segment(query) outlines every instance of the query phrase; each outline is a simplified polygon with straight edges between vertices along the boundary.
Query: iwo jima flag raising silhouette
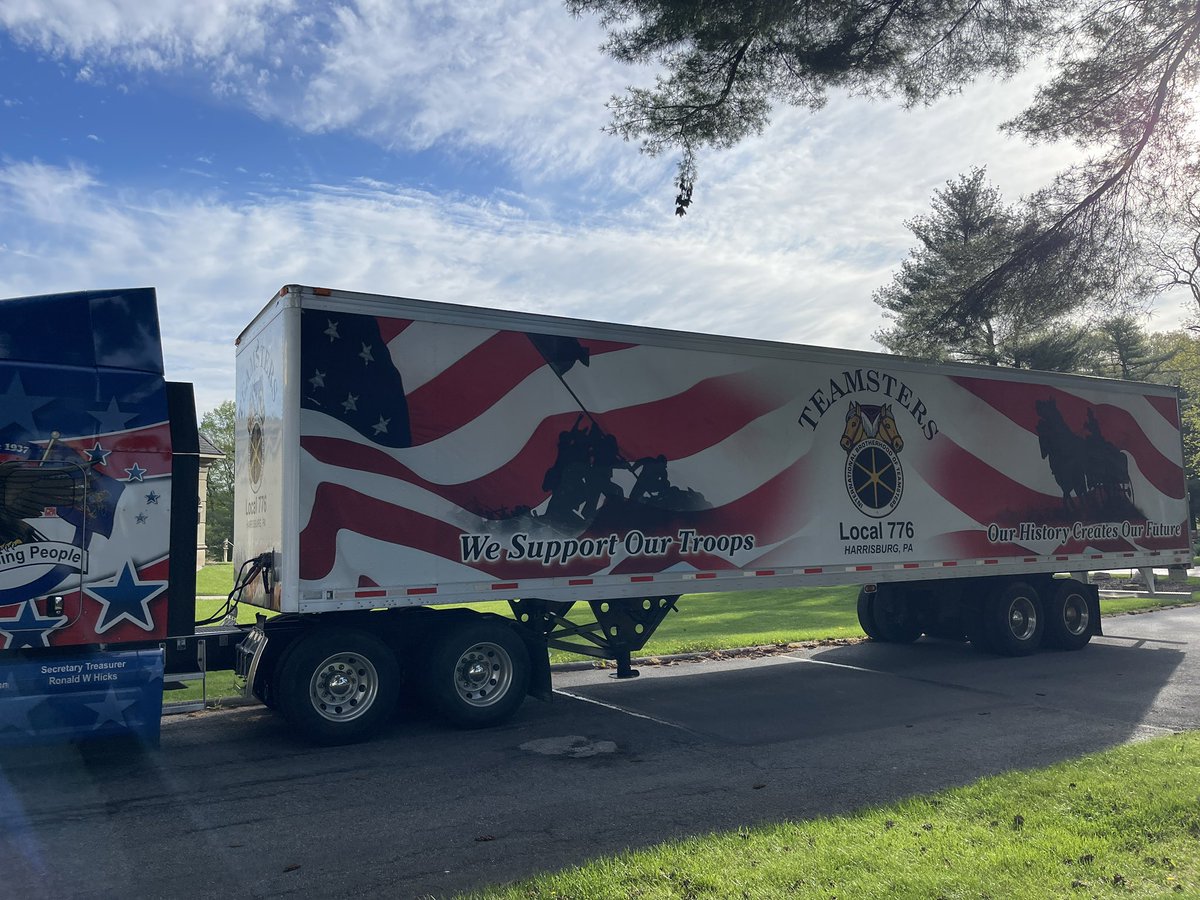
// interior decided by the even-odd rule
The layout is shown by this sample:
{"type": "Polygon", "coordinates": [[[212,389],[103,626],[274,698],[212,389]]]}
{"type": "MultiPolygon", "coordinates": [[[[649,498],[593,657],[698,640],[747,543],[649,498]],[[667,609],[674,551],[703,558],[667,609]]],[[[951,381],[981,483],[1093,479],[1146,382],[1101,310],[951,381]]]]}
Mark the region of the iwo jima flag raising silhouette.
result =
{"type": "Polygon", "coordinates": [[[573,390],[564,376],[578,363],[586,367],[590,365],[590,353],[577,338],[529,333],[526,334],[581,411],[572,428],[559,433],[554,464],[546,471],[541,490],[551,493],[540,515],[527,507],[491,517],[512,526],[548,526],[561,533],[578,534],[594,525],[598,530],[647,529],[666,523],[675,513],[700,511],[711,507],[702,494],[692,489],[682,489],[670,483],[667,456],[660,454],[629,460],[622,454],[617,436],[606,431],[573,390]],[[620,469],[631,474],[633,481],[628,493],[613,477],[620,469]]]}
{"type": "MultiPolygon", "coordinates": [[[[540,531],[571,535],[638,529],[671,535],[711,506],[690,484],[678,485],[671,467],[678,451],[690,455],[729,436],[727,429],[711,434],[703,405],[699,413],[687,400],[706,375],[683,368],[664,384],[641,374],[638,345],[346,313],[339,310],[305,309],[302,318],[300,444],[306,460],[300,471],[300,579],[326,580],[346,552],[368,554],[380,542],[395,548],[387,565],[370,567],[389,580],[397,567],[447,562],[443,580],[469,576],[459,556],[462,533],[540,531]],[[604,357],[608,372],[588,387],[610,397],[603,412],[588,408],[578,373],[604,357]],[[637,453],[623,446],[626,425],[637,453]],[[632,352],[629,366],[615,361],[632,352]]],[[[363,585],[375,580],[362,573],[363,585]]]]}

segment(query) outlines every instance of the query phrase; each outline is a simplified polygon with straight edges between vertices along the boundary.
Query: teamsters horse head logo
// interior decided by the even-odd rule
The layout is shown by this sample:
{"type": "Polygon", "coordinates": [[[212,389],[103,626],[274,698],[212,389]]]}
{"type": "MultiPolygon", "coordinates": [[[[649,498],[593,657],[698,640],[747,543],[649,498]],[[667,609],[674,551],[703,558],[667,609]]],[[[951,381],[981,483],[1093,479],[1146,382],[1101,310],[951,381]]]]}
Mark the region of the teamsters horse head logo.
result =
{"type": "Polygon", "coordinates": [[[882,518],[893,512],[899,504],[903,489],[903,473],[898,454],[904,447],[890,403],[882,405],[867,405],[852,401],[847,411],[845,428],[839,444],[847,452],[845,479],[848,494],[854,506],[866,515],[875,518],[882,518]]]}

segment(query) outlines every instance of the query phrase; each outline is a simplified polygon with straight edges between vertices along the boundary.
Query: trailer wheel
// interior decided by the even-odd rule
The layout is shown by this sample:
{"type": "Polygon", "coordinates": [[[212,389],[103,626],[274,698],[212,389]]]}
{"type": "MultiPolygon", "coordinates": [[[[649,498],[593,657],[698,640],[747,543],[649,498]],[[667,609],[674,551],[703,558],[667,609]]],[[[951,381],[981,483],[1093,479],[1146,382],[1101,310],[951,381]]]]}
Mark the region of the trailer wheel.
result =
{"type": "Polygon", "coordinates": [[[1052,597],[1046,602],[1044,642],[1049,646],[1066,650],[1078,650],[1089,644],[1091,637],[1091,617],[1088,600],[1079,582],[1073,579],[1060,582],[1052,597]]]}
{"type": "Polygon", "coordinates": [[[909,598],[899,585],[878,585],[871,605],[876,633],[873,637],[880,642],[905,644],[914,642],[921,636],[922,631],[909,598]]]}
{"type": "Polygon", "coordinates": [[[865,634],[873,640],[880,640],[879,633],[874,617],[874,605],[875,591],[868,592],[866,588],[862,588],[859,593],[857,603],[857,615],[860,626],[865,634]]]}
{"type": "Polygon", "coordinates": [[[348,627],[312,631],[296,640],[283,661],[275,688],[280,710],[294,726],[315,742],[328,745],[351,743],[364,740],[375,734],[394,711],[399,691],[399,667],[394,653],[383,641],[364,631],[348,627]]]}
{"type": "Polygon", "coordinates": [[[1000,586],[985,605],[984,613],[988,642],[991,649],[1004,655],[1023,656],[1035,652],[1041,644],[1045,624],[1042,603],[1036,590],[1028,583],[1021,581],[1012,581],[1000,586]]]}
{"type": "Polygon", "coordinates": [[[511,626],[495,621],[481,619],[460,623],[441,634],[435,642],[425,664],[423,681],[427,700],[441,716],[453,724],[465,728],[479,728],[499,723],[513,715],[523,702],[529,685],[530,673],[529,654],[524,642],[511,626]]]}

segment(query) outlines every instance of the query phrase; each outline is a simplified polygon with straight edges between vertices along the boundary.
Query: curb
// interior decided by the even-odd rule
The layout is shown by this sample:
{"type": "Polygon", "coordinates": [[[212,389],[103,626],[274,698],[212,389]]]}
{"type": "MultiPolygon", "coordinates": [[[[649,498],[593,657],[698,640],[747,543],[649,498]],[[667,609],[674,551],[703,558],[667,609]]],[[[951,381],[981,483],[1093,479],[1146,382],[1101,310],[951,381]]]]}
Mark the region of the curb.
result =
{"type": "MultiPolygon", "coordinates": [[[[779,644],[755,645],[743,647],[637,657],[631,658],[631,664],[646,666],[668,665],[675,662],[709,659],[714,660],[776,655],[799,649],[814,649],[820,647],[847,646],[865,642],[867,637],[858,638],[835,638],[779,644]]],[[[608,660],[551,663],[551,671],[558,672],[616,669],[616,661],[608,660]]]]}

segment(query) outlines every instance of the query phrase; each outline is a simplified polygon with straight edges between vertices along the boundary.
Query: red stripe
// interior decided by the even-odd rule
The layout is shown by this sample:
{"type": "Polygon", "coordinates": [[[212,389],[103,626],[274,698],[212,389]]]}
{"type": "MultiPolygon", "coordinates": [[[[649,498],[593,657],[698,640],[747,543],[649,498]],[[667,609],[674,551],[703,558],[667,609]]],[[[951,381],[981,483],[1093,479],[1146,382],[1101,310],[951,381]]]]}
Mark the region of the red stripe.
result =
{"type": "Polygon", "coordinates": [[[593,584],[593,579],[589,578],[583,579],[571,579],[567,582],[569,586],[580,586],[593,584]]]}
{"type": "Polygon", "coordinates": [[[516,590],[519,584],[515,582],[510,582],[508,583],[496,583],[491,586],[492,591],[507,590],[516,590]]]}
{"type": "Polygon", "coordinates": [[[855,571],[871,571],[874,567],[870,565],[859,565],[855,567],[855,571]]]}
{"type": "Polygon", "coordinates": [[[919,568],[919,563],[904,563],[903,566],[904,569],[914,569],[919,568]]]}
{"type": "Polygon", "coordinates": [[[355,598],[370,598],[386,596],[386,591],[380,590],[375,591],[356,591],[354,594],[355,598]]]}
{"type": "Polygon", "coordinates": [[[823,569],[819,567],[813,567],[804,569],[804,574],[819,574],[823,572],[823,569]]]}
{"type": "Polygon", "coordinates": [[[410,326],[412,325],[412,320],[386,317],[377,317],[376,322],[379,330],[380,336],[385,345],[389,343],[410,326]]]}
{"type": "Polygon", "coordinates": [[[755,575],[760,577],[763,576],[772,576],[776,574],[774,570],[760,570],[755,572],[755,575]]]}
{"type": "Polygon", "coordinates": [[[1173,427],[1177,429],[1180,427],[1179,418],[1179,405],[1175,397],[1147,396],[1146,399],[1149,404],[1156,409],[1161,416],[1173,427]]]}
{"type": "Polygon", "coordinates": [[[650,575],[643,575],[639,576],[632,576],[629,580],[634,583],[639,583],[650,582],[654,581],[654,576],[650,575]]]}
{"type": "Polygon", "coordinates": [[[716,577],[716,573],[697,573],[695,576],[696,579],[711,579],[716,577]]]}
{"type": "MultiPolygon", "coordinates": [[[[407,395],[414,444],[421,444],[443,437],[473,420],[496,404],[533,372],[547,365],[546,360],[524,333],[505,331],[496,333],[439,374],[407,395]]],[[[580,340],[593,358],[601,354],[627,348],[633,345],[602,341],[580,340]]],[[[399,368],[403,375],[402,361],[399,368]]]]}
{"type": "Polygon", "coordinates": [[[384,541],[443,555],[445,547],[456,547],[460,530],[441,521],[394,505],[339,485],[327,483],[318,486],[309,523],[299,535],[299,577],[304,580],[319,580],[329,574],[335,562],[338,533],[344,529],[384,541]]]}
{"type": "Polygon", "coordinates": [[[437,587],[424,587],[422,588],[409,588],[406,593],[409,595],[422,595],[433,594],[437,592],[437,587]]]}

